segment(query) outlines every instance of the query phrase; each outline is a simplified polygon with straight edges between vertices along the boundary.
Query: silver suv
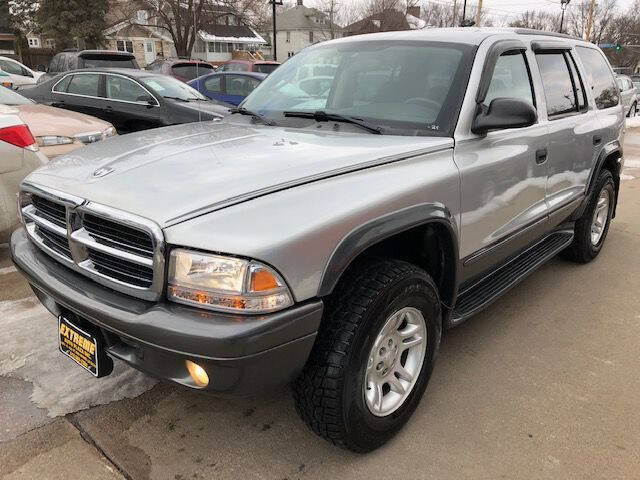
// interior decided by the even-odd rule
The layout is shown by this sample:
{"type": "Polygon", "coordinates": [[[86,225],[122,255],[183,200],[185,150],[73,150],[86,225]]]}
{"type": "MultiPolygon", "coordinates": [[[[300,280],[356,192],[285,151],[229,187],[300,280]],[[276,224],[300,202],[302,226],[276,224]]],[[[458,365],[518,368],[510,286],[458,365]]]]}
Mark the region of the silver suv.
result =
{"type": "Polygon", "coordinates": [[[560,252],[579,263],[591,262],[602,249],[616,206],[622,160],[623,113],[612,71],[600,49],[579,39],[527,30],[466,28],[384,33],[344,38],[309,47],[275,70],[226,121],[164,128],[110,139],[61,158],[27,177],[19,200],[24,228],[13,233],[11,245],[14,260],[44,305],[59,319],[59,349],[95,376],[109,374],[113,356],[157,377],[190,387],[220,393],[248,394],[292,380],[297,410],[313,431],[337,445],[363,453],[382,445],[400,429],[419,404],[434,366],[443,330],[461,324],[560,252]],[[316,88],[308,88],[311,78],[297,73],[309,65],[325,65],[316,88]]]}

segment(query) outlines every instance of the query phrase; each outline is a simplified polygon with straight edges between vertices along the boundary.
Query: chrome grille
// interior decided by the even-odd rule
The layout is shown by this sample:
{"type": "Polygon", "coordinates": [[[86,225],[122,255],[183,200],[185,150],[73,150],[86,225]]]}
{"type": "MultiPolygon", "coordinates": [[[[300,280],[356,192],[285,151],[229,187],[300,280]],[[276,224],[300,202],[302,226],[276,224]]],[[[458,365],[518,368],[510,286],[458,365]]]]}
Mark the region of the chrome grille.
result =
{"type": "Polygon", "coordinates": [[[145,219],[76,197],[33,185],[26,184],[21,193],[21,210],[26,229],[31,238],[42,250],[71,268],[115,290],[148,300],[157,300],[162,292],[164,278],[164,244],[161,230],[156,224],[145,219]]]}

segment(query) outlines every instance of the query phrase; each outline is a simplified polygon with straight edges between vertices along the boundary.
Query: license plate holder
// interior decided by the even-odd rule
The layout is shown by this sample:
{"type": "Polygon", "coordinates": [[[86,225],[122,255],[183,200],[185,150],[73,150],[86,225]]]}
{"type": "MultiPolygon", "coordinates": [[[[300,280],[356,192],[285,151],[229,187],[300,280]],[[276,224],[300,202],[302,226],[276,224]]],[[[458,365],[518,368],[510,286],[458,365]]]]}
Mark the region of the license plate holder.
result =
{"type": "Polygon", "coordinates": [[[93,332],[87,328],[79,328],[76,323],[67,319],[63,313],[58,318],[58,343],[60,352],[71,359],[78,365],[87,371],[96,378],[102,377],[110,374],[113,368],[113,362],[106,354],[101,339],[98,335],[99,332],[93,332]]]}

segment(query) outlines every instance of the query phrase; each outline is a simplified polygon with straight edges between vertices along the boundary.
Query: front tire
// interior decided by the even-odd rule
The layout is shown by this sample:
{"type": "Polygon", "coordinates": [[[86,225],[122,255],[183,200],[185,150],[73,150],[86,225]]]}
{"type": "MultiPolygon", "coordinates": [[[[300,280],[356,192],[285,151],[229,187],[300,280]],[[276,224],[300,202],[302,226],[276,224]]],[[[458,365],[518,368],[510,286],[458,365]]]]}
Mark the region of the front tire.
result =
{"type": "Polygon", "coordinates": [[[582,216],[575,224],[575,233],[573,242],[564,252],[565,257],[580,263],[587,263],[595,259],[600,252],[605,242],[616,201],[615,185],[611,172],[607,170],[602,170],[599,176],[588,204],[582,216]]]}
{"type": "Polygon", "coordinates": [[[302,373],[293,385],[296,407],[301,417],[316,434],[341,447],[357,452],[368,452],[382,445],[397,433],[410,417],[420,401],[432,372],[441,337],[441,314],[438,290],[434,282],[425,271],[411,264],[395,260],[372,260],[356,266],[342,279],[326,305],[325,315],[314,348],[302,373]]]}

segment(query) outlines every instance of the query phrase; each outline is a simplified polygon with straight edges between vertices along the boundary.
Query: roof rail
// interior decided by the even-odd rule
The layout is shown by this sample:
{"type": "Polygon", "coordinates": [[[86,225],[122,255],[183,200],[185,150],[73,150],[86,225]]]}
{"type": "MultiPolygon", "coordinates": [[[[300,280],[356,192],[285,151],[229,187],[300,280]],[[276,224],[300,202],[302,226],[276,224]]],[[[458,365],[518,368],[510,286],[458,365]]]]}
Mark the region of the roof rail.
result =
{"type": "Polygon", "coordinates": [[[525,28],[518,28],[513,31],[517,34],[530,35],[548,36],[569,39],[586,41],[579,37],[557,32],[542,31],[540,30],[525,28]]]}

